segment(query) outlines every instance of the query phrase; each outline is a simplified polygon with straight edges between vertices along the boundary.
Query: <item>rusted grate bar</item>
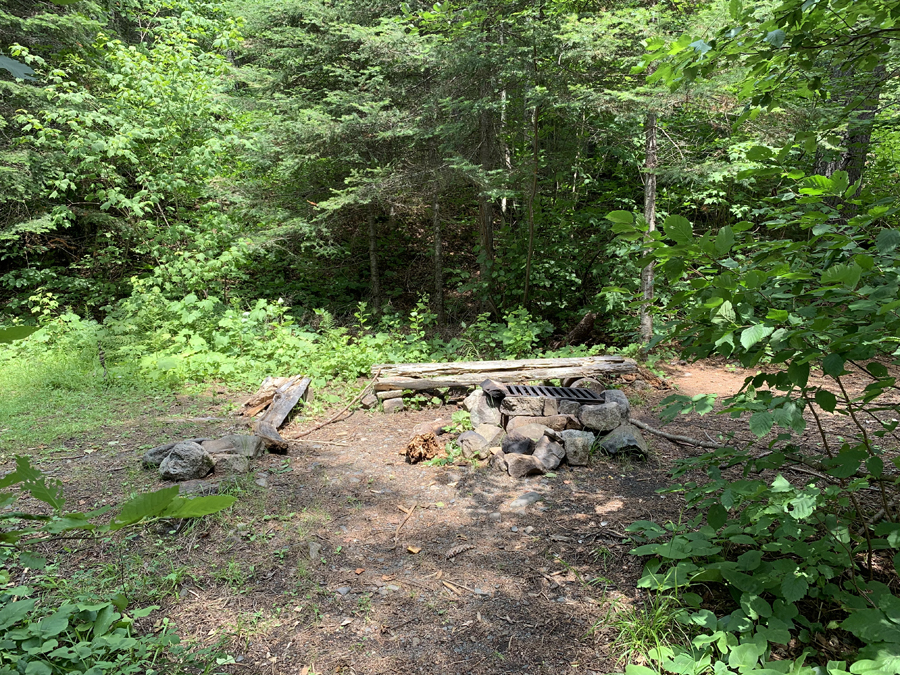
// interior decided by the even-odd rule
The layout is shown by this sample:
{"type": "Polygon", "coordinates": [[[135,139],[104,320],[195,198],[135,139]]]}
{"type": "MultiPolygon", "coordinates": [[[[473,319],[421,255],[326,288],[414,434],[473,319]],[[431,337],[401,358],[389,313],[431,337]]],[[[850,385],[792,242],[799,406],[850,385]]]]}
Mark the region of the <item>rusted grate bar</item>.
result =
{"type": "Polygon", "coordinates": [[[580,388],[541,386],[519,385],[511,385],[505,385],[510,396],[553,398],[560,400],[572,401],[582,403],[599,403],[603,401],[598,395],[588,389],[580,388]]]}

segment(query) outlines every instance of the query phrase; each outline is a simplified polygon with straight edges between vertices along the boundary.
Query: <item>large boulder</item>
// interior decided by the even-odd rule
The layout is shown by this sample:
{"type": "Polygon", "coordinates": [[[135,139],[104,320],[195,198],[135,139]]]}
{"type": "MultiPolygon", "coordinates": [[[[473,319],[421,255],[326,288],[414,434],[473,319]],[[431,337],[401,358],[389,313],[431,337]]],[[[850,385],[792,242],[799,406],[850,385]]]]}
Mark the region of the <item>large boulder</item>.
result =
{"type": "Polygon", "coordinates": [[[627,421],[627,417],[624,413],[624,409],[617,403],[604,403],[596,405],[583,405],[580,414],[580,421],[585,428],[601,432],[611,431],[627,421]]]}
{"type": "Polygon", "coordinates": [[[498,406],[493,399],[489,397],[480,389],[475,389],[463,402],[462,407],[470,413],[470,420],[474,428],[484,423],[499,426],[501,421],[501,414],[498,406]]]}
{"type": "Polygon", "coordinates": [[[182,442],[175,445],[159,466],[159,472],[164,479],[174,481],[182,481],[202,478],[211,472],[214,466],[214,459],[196,442],[182,442]]]}
{"type": "Polygon", "coordinates": [[[510,417],[519,416],[534,416],[532,417],[544,416],[544,398],[538,397],[529,397],[507,396],[502,401],[500,407],[500,411],[510,417]]]}
{"type": "Polygon", "coordinates": [[[617,389],[608,389],[603,392],[602,397],[605,403],[615,403],[621,406],[624,411],[624,417],[627,419],[630,414],[630,403],[625,393],[617,389]]]}
{"type": "Polygon", "coordinates": [[[486,459],[489,454],[489,450],[490,446],[488,440],[474,431],[466,431],[459,436],[457,440],[463,455],[467,459],[486,459]]]}
{"type": "Polygon", "coordinates": [[[575,401],[563,400],[558,402],[558,412],[562,415],[573,415],[577,417],[580,415],[581,404],[575,401]]]}
{"type": "Polygon", "coordinates": [[[597,437],[593,433],[586,431],[570,430],[566,430],[560,433],[563,440],[567,461],[570,465],[577,466],[586,466],[589,462],[591,449],[597,437]]]}
{"type": "Polygon", "coordinates": [[[544,435],[536,444],[532,456],[539,461],[540,461],[546,471],[551,471],[557,468],[565,456],[565,451],[563,446],[544,435]]]}
{"type": "Polygon", "coordinates": [[[600,447],[603,452],[610,455],[615,455],[623,453],[630,453],[645,456],[649,453],[647,444],[639,430],[634,426],[630,424],[624,424],[614,430],[600,441],[600,447]]]}
{"type": "Polygon", "coordinates": [[[263,439],[258,436],[242,434],[231,434],[218,439],[205,441],[200,444],[209,454],[230,454],[239,455],[249,458],[257,458],[263,455],[265,451],[265,444],[263,439]]]}
{"type": "Polygon", "coordinates": [[[507,425],[507,432],[510,433],[514,430],[523,426],[531,424],[538,424],[560,432],[565,429],[580,428],[581,424],[578,418],[573,415],[554,415],[550,416],[535,417],[523,416],[509,418],[507,425]]]}
{"type": "Polygon", "coordinates": [[[146,452],[142,460],[143,464],[148,468],[157,468],[162,462],[171,452],[174,447],[183,442],[198,443],[206,442],[212,439],[204,438],[196,438],[183,441],[176,441],[161,445],[151,449],[146,452]]]}
{"type": "Polygon", "coordinates": [[[570,384],[571,388],[584,388],[600,396],[605,391],[605,387],[600,382],[594,378],[581,378],[570,384]]]}
{"type": "Polygon", "coordinates": [[[503,458],[507,461],[509,475],[515,478],[521,478],[533,475],[541,475],[545,473],[545,468],[541,461],[536,458],[532,455],[513,454],[507,455],[503,458]]]}

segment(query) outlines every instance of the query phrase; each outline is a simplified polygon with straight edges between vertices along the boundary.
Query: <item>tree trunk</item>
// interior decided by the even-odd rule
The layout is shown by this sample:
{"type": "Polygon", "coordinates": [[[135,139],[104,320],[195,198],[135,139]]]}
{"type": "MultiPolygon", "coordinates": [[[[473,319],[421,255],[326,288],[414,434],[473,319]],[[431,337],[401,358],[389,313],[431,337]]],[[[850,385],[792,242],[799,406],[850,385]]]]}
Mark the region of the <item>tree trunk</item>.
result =
{"type": "MultiPolygon", "coordinates": [[[[657,162],[657,121],[655,113],[650,112],[646,114],[645,125],[645,186],[644,215],[647,225],[647,231],[648,237],[656,228],[657,162]]],[[[651,342],[653,334],[653,319],[650,311],[654,295],[654,265],[651,261],[641,272],[641,290],[643,298],[640,314],[640,328],[641,340],[645,345],[651,342]]]]}
{"type": "Polygon", "coordinates": [[[434,304],[438,323],[441,327],[445,324],[444,307],[443,284],[441,227],[440,225],[439,208],[437,194],[435,194],[433,205],[433,227],[434,249],[434,280],[435,284],[434,293],[434,304]]]}
{"type": "Polygon", "coordinates": [[[372,300],[373,309],[376,315],[379,313],[381,306],[381,298],[377,251],[377,237],[376,222],[374,210],[369,211],[368,218],[369,255],[370,271],[370,292],[372,300]]]}
{"type": "Polygon", "coordinates": [[[538,123],[539,115],[539,106],[536,105],[533,110],[532,133],[533,158],[531,187],[527,201],[528,235],[528,244],[523,299],[523,305],[527,308],[529,303],[530,281],[534,244],[535,225],[534,214],[534,203],[537,192],[537,186],[539,155],[538,123]]]}

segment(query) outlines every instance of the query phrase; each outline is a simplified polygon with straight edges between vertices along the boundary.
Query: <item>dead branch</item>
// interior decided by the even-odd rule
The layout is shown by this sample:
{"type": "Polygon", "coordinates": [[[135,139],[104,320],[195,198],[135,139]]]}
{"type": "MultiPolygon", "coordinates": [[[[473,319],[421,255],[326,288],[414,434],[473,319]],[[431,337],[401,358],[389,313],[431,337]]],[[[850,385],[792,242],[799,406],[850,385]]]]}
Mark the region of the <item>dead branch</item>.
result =
{"type": "Polygon", "coordinates": [[[671,434],[654,428],[636,419],[629,418],[629,423],[652,434],[662,437],[675,442],[692,445],[709,449],[720,449],[727,446],[700,440],[681,435],[671,434]]]}
{"type": "Polygon", "coordinates": [[[308,430],[299,433],[291,439],[296,439],[306,436],[323,427],[335,421],[344,414],[368,392],[379,376],[381,371],[379,370],[373,378],[353,400],[344,408],[339,412],[327,420],[315,426],[308,430]]]}

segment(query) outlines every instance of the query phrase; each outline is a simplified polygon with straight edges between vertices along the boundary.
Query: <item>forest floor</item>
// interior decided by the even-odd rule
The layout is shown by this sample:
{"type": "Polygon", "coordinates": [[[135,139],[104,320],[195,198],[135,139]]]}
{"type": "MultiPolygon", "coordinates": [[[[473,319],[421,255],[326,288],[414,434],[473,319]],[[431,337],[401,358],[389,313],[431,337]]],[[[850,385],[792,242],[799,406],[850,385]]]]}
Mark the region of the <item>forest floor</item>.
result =
{"type": "MultiPolygon", "coordinates": [[[[675,460],[704,451],[647,435],[652,454],[648,460],[599,458],[590,467],[561,467],[555,474],[522,480],[467,464],[438,467],[406,464],[402,453],[416,423],[451,416],[452,406],[389,415],[361,410],[292,444],[288,456],[268,455],[258,460],[254,471],[226,488],[239,499],[231,510],[175,530],[156,524],[124,538],[101,541],[45,549],[59,561],[43,575],[62,594],[105,592],[127,586],[132,603],[161,605],[141,626],[159,631],[166,617],[184,639],[208,645],[217,643],[237,661],[216,672],[276,675],[326,673],[405,674],[416,673],[519,674],[607,673],[622,671],[628,656],[616,639],[615,619],[641,607],[646,596],[636,586],[643,560],[630,555],[624,529],[634,520],[682,521],[692,516],[679,494],[661,494],[675,460]],[[515,498],[533,490],[542,500],[522,509],[510,506],[515,498]],[[471,547],[448,559],[450,550],[471,547]]],[[[201,396],[179,396],[164,405],[131,410],[127,422],[62,439],[59,445],[11,450],[27,451],[42,470],[62,480],[72,507],[84,510],[121,501],[134,491],[162,488],[157,473],[140,467],[145,449],[170,440],[244,432],[247,424],[227,414],[247,394],[212,390],[201,396]]],[[[620,382],[633,404],[632,416],[660,428],[655,405],[670,392],[735,394],[751,372],[720,361],[666,367],[670,390],[640,390],[620,382]]],[[[715,440],[732,431],[740,441],[752,440],[745,423],[722,415],[686,415],[665,427],[668,432],[715,440]]],[[[315,421],[298,419],[281,431],[287,439],[315,421]]],[[[843,419],[828,419],[835,434],[849,433],[843,419]]],[[[0,473],[12,468],[12,454],[2,455],[0,473]]],[[[809,429],[796,443],[816,443],[809,429]]],[[[15,583],[35,581],[28,570],[15,583]]]]}

